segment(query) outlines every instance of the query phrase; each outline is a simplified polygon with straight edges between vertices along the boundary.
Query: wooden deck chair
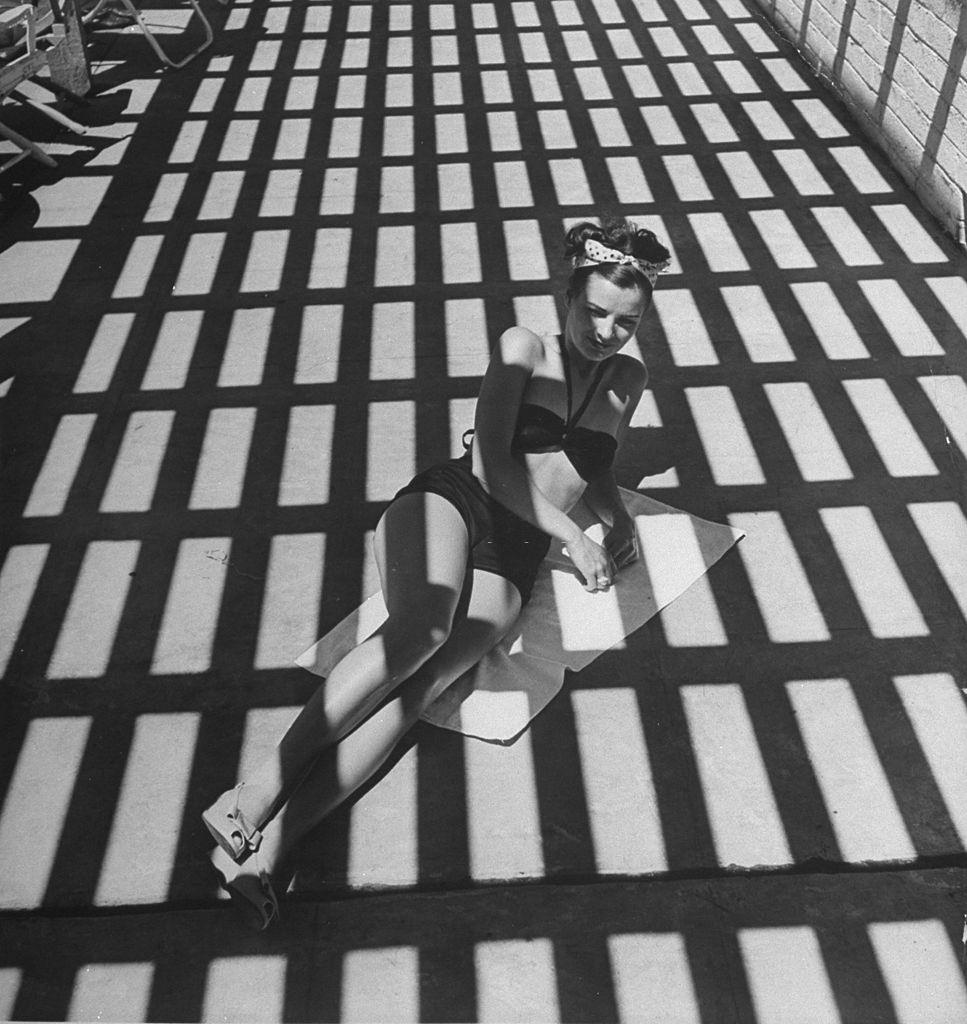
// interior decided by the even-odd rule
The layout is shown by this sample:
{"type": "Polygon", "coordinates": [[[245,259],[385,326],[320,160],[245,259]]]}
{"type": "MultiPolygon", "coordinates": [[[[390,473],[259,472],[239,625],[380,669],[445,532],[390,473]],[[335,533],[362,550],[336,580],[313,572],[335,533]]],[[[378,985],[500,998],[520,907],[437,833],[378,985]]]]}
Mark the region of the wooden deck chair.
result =
{"type": "MultiPolygon", "coordinates": [[[[53,26],[54,17],[49,8],[39,11],[29,4],[23,4],[12,8],[0,9],[0,28],[19,37],[15,43],[5,47],[0,56],[0,104],[7,98],[15,99],[42,113],[49,118],[79,134],[85,134],[86,128],[39,100],[27,96],[17,91],[19,86],[49,66],[50,55],[62,37],[43,35],[53,26]]],[[[0,173],[27,156],[33,156],[46,166],[55,167],[57,162],[38,145],[9,127],[0,118],[0,136],[13,143],[20,151],[0,165],[0,173]]]]}
{"type": "MultiPolygon", "coordinates": [[[[133,18],[161,62],[170,67],[176,69],[183,67],[212,44],[214,37],[212,26],[197,0],[188,0],[201,22],[204,34],[203,42],[181,60],[175,61],[164,51],[146,22],[140,10],[132,0],[118,0],[133,18]]],[[[93,7],[85,13],[82,20],[86,24],[100,13],[110,0],[97,0],[93,7]]]]}

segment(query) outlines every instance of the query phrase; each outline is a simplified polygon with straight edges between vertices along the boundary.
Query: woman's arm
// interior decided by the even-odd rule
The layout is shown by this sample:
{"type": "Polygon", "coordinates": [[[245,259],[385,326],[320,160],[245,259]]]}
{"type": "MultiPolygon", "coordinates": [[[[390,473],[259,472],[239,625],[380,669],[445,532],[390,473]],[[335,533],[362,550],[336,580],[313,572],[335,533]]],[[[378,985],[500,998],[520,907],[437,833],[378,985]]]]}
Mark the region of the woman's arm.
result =
{"type": "MultiPolygon", "coordinates": [[[[637,540],[633,520],[625,507],[620,494],[613,470],[609,469],[589,483],[584,495],[585,503],[597,517],[611,528],[605,539],[605,546],[619,567],[637,559],[637,540]]],[[[647,382],[647,370],[640,362],[626,356],[621,369],[621,383],[624,390],[625,405],[616,435],[617,443],[621,444],[647,382]]]]}
{"type": "Polygon", "coordinates": [[[537,336],[525,328],[513,327],[503,333],[492,356],[480,390],[475,417],[474,452],[474,471],[492,497],[523,519],[568,545],[576,545],[583,534],[571,518],[550,502],[537,486],[525,467],[512,454],[512,442],[521,403],[527,384],[543,354],[543,344],[537,336]]]}

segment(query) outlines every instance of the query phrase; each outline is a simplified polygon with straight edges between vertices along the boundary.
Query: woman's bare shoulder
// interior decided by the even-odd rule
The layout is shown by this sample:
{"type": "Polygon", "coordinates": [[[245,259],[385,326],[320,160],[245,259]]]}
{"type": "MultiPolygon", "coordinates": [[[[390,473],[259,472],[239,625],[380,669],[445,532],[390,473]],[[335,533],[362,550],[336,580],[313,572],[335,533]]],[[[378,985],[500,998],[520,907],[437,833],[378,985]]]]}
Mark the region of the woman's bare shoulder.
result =
{"type": "Polygon", "coordinates": [[[502,358],[505,362],[518,364],[532,368],[540,363],[545,357],[545,346],[543,338],[529,329],[521,326],[513,326],[504,331],[499,340],[499,350],[502,358]]]}

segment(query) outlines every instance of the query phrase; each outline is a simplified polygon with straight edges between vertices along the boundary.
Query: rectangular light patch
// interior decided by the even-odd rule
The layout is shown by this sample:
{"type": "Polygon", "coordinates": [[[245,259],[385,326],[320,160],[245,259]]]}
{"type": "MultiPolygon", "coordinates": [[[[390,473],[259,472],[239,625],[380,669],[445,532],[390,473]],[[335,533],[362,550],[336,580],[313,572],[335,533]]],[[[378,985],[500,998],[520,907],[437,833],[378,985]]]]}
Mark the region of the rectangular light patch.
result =
{"type": "Polygon", "coordinates": [[[259,218],[279,218],[292,217],[295,211],[302,173],[301,169],[293,168],[289,169],[273,169],[269,173],[259,210],[259,218]]]}
{"type": "MultiPolygon", "coordinates": [[[[420,1020],[420,982],[419,949],[408,946],[398,946],[348,951],[343,956],[339,1020],[348,1024],[373,1024],[420,1020]]],[[[284,982],[280,982],[280,993],[285,991],[284,982]]]]}
{"type": "Polygon", "coordinates": [[[239,308],[234,311],[218,379],[218,387],[232,387],[257,386],[262,380],[273,321],[274,310],[270,308],[251,309],[239,308]]]}
{"type": "Polygon", "coordinates": [[[718,212],[688,214],[688,220],[712,273],[721,273],[749,270],[749,265],[724,216],[718,212]]]}
{"type": "Polygon", "coordinates": [[[860,288],[879,318],[885,331],[889,334],[901,355],[905,357],[932,356],[943,356],[946,352],[908,295],[899,281],[883,279],[859,281],[860,288]]]}
{"type": "Polygon", "coordinates": [[[963,617],[967,620],[967,521],[961,508],[956,502],[923,502],[909,504],[908,509],[932,556],[951,592],[963,617]]]}
{"type": "Polygon", "coordinates": [[[374,303],[370,355],[370,380],[412,379],[415,374],[415,311],[413,302],[374,303]]]}
{"type": "Polygon", "coordinates": [[[499,204],[502,208],[525,207],[530,207],[534,205],[526,164],[518,161],[502,161],[494,164],[494,170],[499,204]]]}
{"type": "Polygon", "coordinates": [[[198,713],[141,714],[137,719],[94,900],[95,906],[155,903],[163,903],[167,898],[180,836],[200,717],[198,713]],[[146,819],[154,824],[149,828],[144,827],[146,819]]]}
{"type": "MultiPolygon", "coordinates": [[[[381,171],[380,197],[379,208],[381,213],[409,213],[415,209],[415,188],[413,168],[409,166],[386,165],[381,171]]],[[[355,181],[353,190],[355,193],[355,181]]]]}
{"type": "Polygon", "coordinates": [[[719,864],[748,867],[765,864],[776,866],[791,864],[793,859],[787,842],[778,808],[741,688],[733,683],[705,686],[682,686],[680,692],[719,864]]]}
{"type": "Polygon", "coordinates": [[[485,306],[481,298],[447,299],[444,306],[448,375],[452,377],[467,376],[481,376],[485,373],[490,357],[490,342],[487,330],[485,306]]]}
{"type": "Polygon", "coordinates": [[[746,532],[747,536],[739,546],[740,556],[749,578],[769,639],[774,643],[803,643],[827,641],[831,636],[799,554],[779,512],[774,510],[750,513],[736,513],[729,516],[729,524],[746,532]]]}
{"type": "Polygon", "coordinates": [[[545,148],[549,150],[564,149],[576,149],[577,145],[568,115],[565,110],[551,110],[541,109],[537,113],[545,148]]]}
{"type": "Polygon", "coordinates": [[[821,948],[815,932],[808,926],[744,928],[738,930],[739,945],[755,1009],[758,1024],[838,1024],[841,1018],[825,966],[821,948]]]}
{"type": "Polygon", "coordinates": [[[764,383],[764,390],[803,479],[808,482],[852,479],[853,475],[835,435],[810,386],[804,382],[764,383]]]}
{"type": "Polygon", "coordinates": [[[134,411],[130,417],[100,505],[100,512],[144,512],[151,508],[160,470],[166,451],[175,413],[169,410],[134,411]]]}
{"type": "Polygon", "coordinates": [[[772,197],[773,193],[749,153],[742,151],[730,151],[717,154],[718,158],[737,195],[743,199],[756,199],[772,197]]]}
{"type": "Polygon", "coordinates": [[[474,208],[474,197],[470,164],[456,163],[454,164],[440,164],[437,169],[439,188],[440,209],[445,211],[460,210],[468,210],[474,208]]]}
{"type": "Polygon", "coordinates": [[[321,533],[274,535],[271,542],[254,664],[255,669],[272,669],[290,666],[296,654],[310,646],[318,638],[318,623],[325,564],[325,535],[321,533]]]}
{"type": "Polygon", "coordinates": [[[848,862],[911,860],[917,856],[856,699],[847,680],[843,679],[789,681],[786,689],[843,858],[848,862]]]}
{"type": "Polygon", "coordinates": [[[415,278],[414,228],[408,224],[398,226],[384,226],[377,229],[376,263],[374,284],[378,287],[413,285],[415,278]]]}
{"type": "Polygon", "coordinates": [[[685,141],[674,115],[668,106],[647,104],[640,107],[641,115],[656,146],[672,146],[683,145],[685,141]]]}
{"type": "Polygon", "coordinates": [[[631,146],[631,141],[620,113],[617,109],[606,107],[601,108],[591,108],[588,112],[600,145],[606,148],[626,148],[631,146]]]}
{"type": "Polygon", "coordinates": [[[110,386],[119,361],[127,342],[135,317],[133,313],[108,313],[102,317],[85,356],[84,362],[76,380],[73,390],[75,394],[98,393],[106,391],[110,386]]]}
{"type": "Polygon", "coordinates": [[[785,333],[762,288],[757,285],[723,287],[721,291],[723,299],[734,321],[751,360],[756,363],[773,363],[794,362],[796,357],[788,342],[785,333]]]}
{"type": "Polygon", "coordinates": [[[225,232],[211,232],[191,234],[186,246],[172,294],[177,296],[194,295],[208,295],[212,290],[226,238],[225,232]]]}
{"type": "Polygon", "coordinates": [[[335,416],[335,407],[331,405],[312,405],[308,406],[294,406],[290,409],[285,451],[279,487],[278,504],[283,507],[290,506],[325,505],[329,500],[329,487],[335,416]]]}
{"type": "Polygon", "coordinates": [[[861,339],[850,317],[844,309],[832,288],[826,281],[791,283],[790,287],[827,357],[834,360],[863,359],[869,358],[869,353],[861,339]]]}
{"type": "Polygon", "coordinates": [[[869,434],[889,474],[895,477],[928,476],[937,475],[937,468],[887,381],[879,379],[843,380],[843,386],[869,434]]]}
{"type": "Polygon", "coordinates": [[[556,160],[552,159],[548,163],[559,206],[584,206],[593,205],[594,199],[581,160],[577,159],[556,160]]]}
{"type": "Polygon", "coordinates": [[[253,1008],[258,1007],[260,1020],[266,1022],[282,1020],[285,1016],[286,978],[289,961],[288,955],[234,955],[225,957],[218,957],[210,961],[204,985],[204,1005],[199,1014],[203,1020],[253,1020],[253,1008]]]}
{"type": "Polygon", "coordinates": [[[60,846],[64,827],[87,742],[91,721],[88,717],[34,718],[27,727],[6,793],[0,818],[0,859],[8,868],[4,884],[0,891],[0,908],[7,910],[37,908],[42,904],[60,846]],[[29,855],[25,855],[25,838],[29,836],[29,855]]]}
{"type": "Polygon", "coordinates": [[[495,152],[522,152],[522,147],[516,117],[513,111],[488,111],[487,116],[488,131],[490,138],[490,148],[495,152]]]}
{"type": "Polygon", "coordinates": [[[31,604],[34,598],[49,550],[50,544],[12,545],[6,553],[0,573],[0,676],[5,674],[31,604]]]}
{"type": "Polygon", "coordinates": [[[169,311],[165,314],[141,384],[142,390],[156,390],[179,389],[185,386],[191,362],[200,333],[203,317],[202,310],[169,311]]]}
{"type": "Polygon", "coordinates": [[[197,220],[216,220],[229,219],[233,216],[244,180],[244,172],[240,170],[215,170],[210,177],[202,204],[197,216],[197,220]]]}
{"type": "Polygon", "coordinates": [[[351,215],[355,208],[357,181],[357,169],[353,167],[329,167],[325,172],[319,210],[321,216],[340,216],[351,215]]]}
{"type": "Polygon", "coordinates": [[[153,235],[151,236],[138,236],[133,240],[123,267],[112,292],[112,299],[139,298],[145,295],[164,236],[153,235]]]}
{"type": "Polygon", "coordinates": [[[62,513],[90,439],[97,417],[94,413],[67,414],[60,418],[23,512],[24,517],[56,516],[62,513]]]}
{"type": "Polygon", "coordinates": [[[959,276],[926,278],[927,283],[957,327],[962,337],[967,341],[967,280],[959,276]]]}
{"type": "Polygon", "coordinates": [[[899,676],[893,680],[934,780],[962,844],[967,848],[967,775],[963,767],[963,751],[967,749],[967,704],[954,676],[943,673],[899,676]]]}
{"type": "Polygon", "coordinates": [[[151,663],[151,673],[155,675],[202,673],[211,668],[216,630],[220,614],[222,596],[231,550],[231,539],[224,537],[202,537],[181,540],[151,663]]]}
{"type": "Polygon", "coordinates": [[[288,229],[260,230],[253,232],[252,239],[239,291],[243,293],[278,291],[281,285],[290,233],[288,229]]]}
{"type": "MultiPolygon", "coordinates": [[[[729,642],[708,577],[700,576],[683,594],[660,611],[660,622],[668,646],[676,648],[725,647],[729,642]]],[[[655,487],[652,477],[647,486],[655,487]]],[[[677,486],[677,479],[670,485],[677,486]]]]}
{"type": "Polygon", "coordinates": [[[309,288],[345,288],[348,269],[349,255],[352,232],[350,228],[322,228],[317,230],[308,283],[309,288]]]}
{"type": "Polygon", "coordinates": [[[730,122],[720,106],[716,103],[696,103],[691,106],[691,111],[708,142],[713,145],[737,142],[739,138],[730,122]]]}
{"type": "Polygon", "coordinates": [[[940,920],[874,922],[866,927],[898,1024],[944,1024],[948,1022],[967,1020],[967,992],[961,967],[944,923],[940,920]]]}
{"type": "Polygon", "coordinates": [[[439,113],[434,116],[436,143],[436,152],[440,154],[466,153],[468,149],[468,143],[465,119],[463,113],[439,113]]]}
{"type": "Polygon", "coordinates": [[[685,289],[657,289],[654,295],[654,305],[676,366],[718,365],[719,361],[691,290],[685,289]]]}
{"type": "Polygon", "coordinates": [[[476,225],[473,221],[464,223],[448,224],[441,225],[441,251],[443,280],[445,284],[480,282],[481,275],[480,249],[476,225]]]}
{"type": "Polygon", "coordinates": [[[546,280],[549,276],[539,225],[536,220],[507,220],[503,224],[511,280],[546,280]]]}
{"type": "Polygon", "coordinates": [[[299,342],[294,384],[333,383],[337,378],[342,326],[343,307],[339,305],[311,305],[304,308],[299,342]]]}
{"type": "Polygon", "coordinates": [[[415,404],[411,401],[370,402],[368,418],[366,472],[366,501],[387,501],[413,477],[416,467],[415,437],[416,425],[415,404]]]}
{"type": "Polygon", "coordinates": [[[665,1019],[676,1024],[703,1024],[690,967],[690,961],[683,935],[674,932],[612,935],[608,937],[607,944],[614,984],[614,991],[620,1021],[639,1021],[643,1019],[643,1008],[660,1008],[665,1019]]]}
{"type": "Polygon", "coordinates": [[[189,509],[237,508],[241,501],[247,467],[249,450],[256,420],[256,409],[252,407],[214,409],[210,412],[189,503],[189,509]]]}
{"type": "Polygon", "coordinates": [[[680,200],[684,202],[699,202],[712,199],[712,194],[695,158],[690,155],[675,155],[662,158],[667,173],[680,200]]]}
{"type": "Polygon", "coordinates": [[[873,636],[884,638],[929,635],[929,630],[913,596],[908,588],[870,509],[866,507],[821,508],[820,516],[829,533],[873,636]]]}
{"type": "Polygon", "coordinates": [[[155,963],[149,962],[120,962],[86,964],[78,968],[74,981],[73,990],[66,1019],[76,1021],[103,1019],[106,1014],[117,1020],[140,1021],[148,1018],[155,963]]]}
{"type": "Polygon", "coordinates": [[[183,172],[161,174],[153,197],[143,218],[143,223],[166,223],[172,220],[188,179],[188,174],[183,172]]]}
{"type": "MultiPolygon", "coordinates": [[[[530,732],[525,732],[511,746],[496,746],[468,737],[464,741],[468,839],[471,876],[476,881],[507,881],[517,879],[543,877],[544,871],[540,817],[530,732]]],[[[519,697],[526,702],[526,693],[519,697]]]]}
{"type": "Polygon", "coordinates": [[[723,386],[685,388],[686,397],[715,482],[720,485],[758,485],[765,483],[765,477],[735,400],[729,389],[723,386]]]}
{"type": "Polygon", "coordinates": [[[812,206],[811,213],[827,236],[831,244],[842,260],[848,266],[865,266],[880,265],[882,261],[868,240],[866,236],[846,209],[841,207],[812,206]]]}
{"type": "Polygon", "coordinates": [[[477,1013],[475,1019],[483,1024],[505,1024],[510,1021],[530,1021],[555,1022],[561,1019],[557,993],[558,989],[553,943],[548,939],[498,940],[478,943],[473,950],[476,972],[477,1013]]]}
{"type": "Polygon", "coordinates": [[[873,205],[873,211],[910,261],[917,264],[930,263],[949,263],[948,257],[932,238],[908,206],[900,204],[873,205]]]}
{"type": "Polygon", "coordinates": [[[784,210],[752,210],[749,214],[777,266],[783,269],[808,269],[816,266],[816,262],[787,214],[784,210]]]}
{"type": "Polygon", "coordinates": [[[741,105],[743,110],[763,139],[767,141],[784,141],[793,139],[794,135],[775,107],[771,102],[763,100],[743,101],[741,105]]]}
{"type": "Polygon", "coordinates": [[[375,886],[408,887],[416,885],[419,880],[418,830],[418,749],[412,746],[393,766],[392,771],[381,779],[379,787],[366,793],[351,806],[348,848],[347,884],[357,889],[375,886]]]}
{"type": "Polygon", "coordinates": [[[87,548],[47,671],[47,679],[93,677],[103,676],[107,669],[139,554],[140,542],[133,541],[92,541],[87,548]]]}
{"type": "Polygon", "coordinates": [[[831,195],[833,191],[810,157],[804,150],[778,148],[773,151],[776,158],[789,178],[795,189],[800,196],[831,195]]]}
{"type": "Polygon", "coordinates": [[[571,695],[583,782],[595,854],[596,869],[599,874],[643,874],[668,870],[657,797],[639,707],[634,690],[630,688],[607,688],[590,690],[574,690],[571,695]]]}
{"type": "Polygon", "coordinates": [[[653,196],[642,169],[640,161],[637,157],[629,156],[627,157],[606,157],[606,163],[619,200],[622,204],[645,204],[653,201],[653,196]]]}

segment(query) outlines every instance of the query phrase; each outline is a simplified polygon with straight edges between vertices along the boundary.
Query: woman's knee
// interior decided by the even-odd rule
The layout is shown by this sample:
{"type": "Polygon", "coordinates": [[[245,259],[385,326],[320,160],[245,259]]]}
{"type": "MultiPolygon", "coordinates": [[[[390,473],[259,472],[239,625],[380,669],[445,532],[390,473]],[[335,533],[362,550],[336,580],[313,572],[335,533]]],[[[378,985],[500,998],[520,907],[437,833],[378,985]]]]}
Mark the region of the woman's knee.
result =
{"type": "Polygon", "coordinates": [[[387,662],[405,667],[414,668],[437,652],[449,639],[453,626],[453,609],[440,609],[434,614],[427,614],[427,609],[419,609],[410,614],[392,613],[380,630],[387,662]]]}

